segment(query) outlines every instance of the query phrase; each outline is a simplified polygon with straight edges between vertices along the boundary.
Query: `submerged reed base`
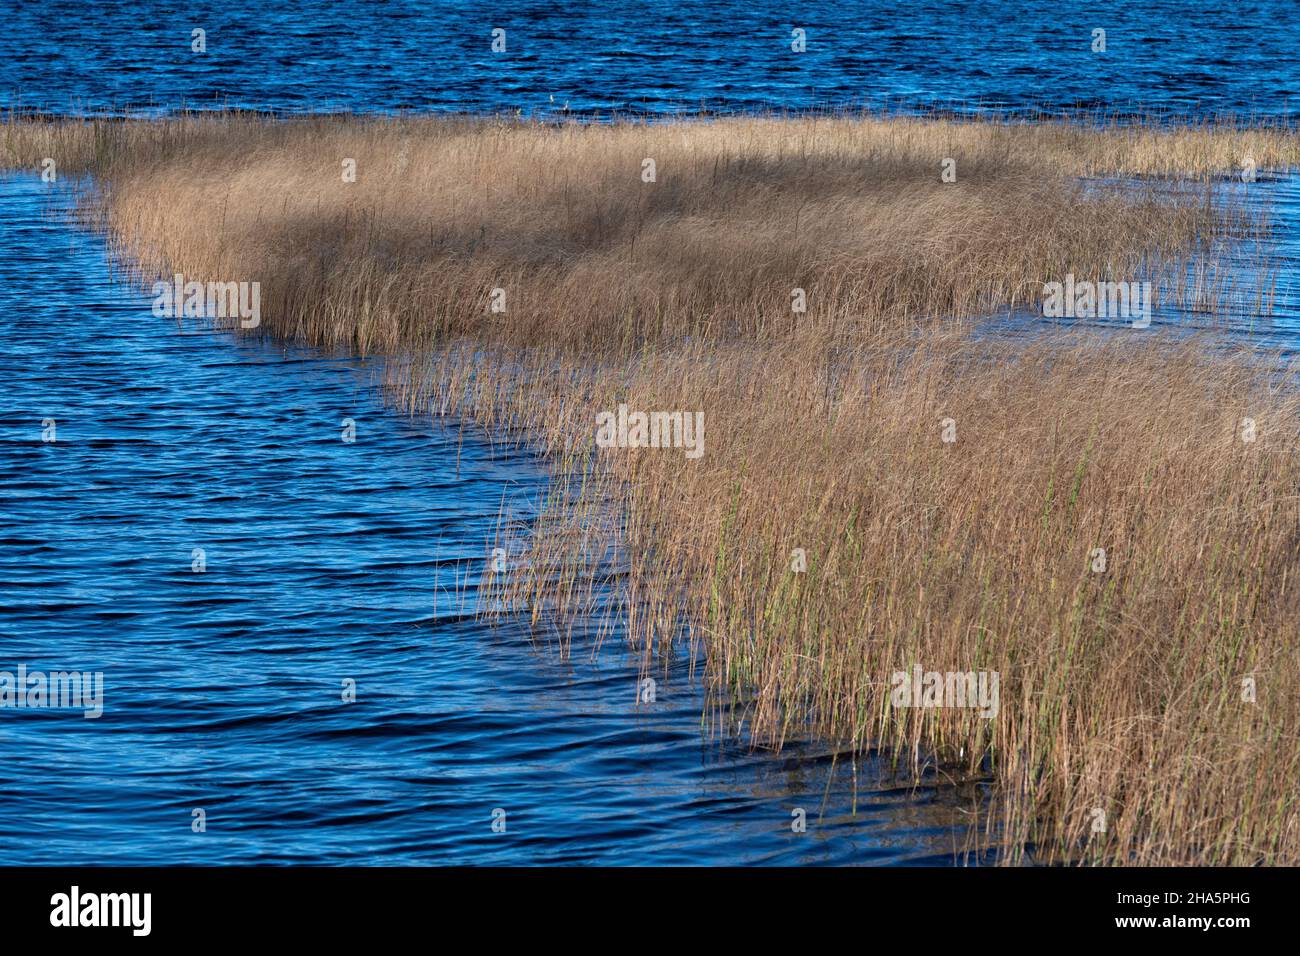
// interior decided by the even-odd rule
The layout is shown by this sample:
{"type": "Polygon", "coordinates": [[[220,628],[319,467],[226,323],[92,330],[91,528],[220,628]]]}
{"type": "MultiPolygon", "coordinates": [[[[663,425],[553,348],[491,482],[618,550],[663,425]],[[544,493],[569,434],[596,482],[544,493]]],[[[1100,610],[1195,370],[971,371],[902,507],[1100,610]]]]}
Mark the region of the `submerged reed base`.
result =
{"type": "Polygon", "coordinates": [[[150,123],[50,123],[12,119],[0,129],[0,164],[94,174],[87,208],[146,282],[159,275],[261,283],[261,334],[386,357],[389,399],[413,413],[457,416],[501,440],[525,440],[551,455],[557,476],[552,500],[525,540],[504,541],[508,571],[484,563],[497,614],[525,614],[564,649],[574,621],[598,612],[642,650],[648,674],[685,641],[701,652],[714,700],[739,704],[756,743],[773,746],[807,731],[862,749],[880,747],[913,771],[928,761],[958,779],[987,773],[998,786],[981,838],[1005,859],[1125,864],[1300,864],[1300,703],[1300,459],[1296,370],[1270,355],[1205,349],[1199,339],[1119,323],[1104,333],[1057,329],[1012,338],[977,326],[989,313],[1038,308],[1046,282],[1151,280],[1162,300],[1212,317],[1227,304],[1267,311],[1273,291],[1261,267],[1249,288],[1233,287],[1214,259],[1233,240],[1267,238],[1268,222],[1216,197],[1225,174],[1300,166],[1296,134],[1288,128],[1084,126],[861,117],[594,125],[467,120],[322,118],[288,121],[219,114],[150,123]],[[980,705],[899,692],[932,672],[985,680],[980,705]],[[1108,178],[1177,177],[1187,188],[1109,188],[1108,178]],[[659,413],[656,447],[638,447],[635,412],[659,413]],[[598,442],[601,416],[620,425],[598,442]]]}

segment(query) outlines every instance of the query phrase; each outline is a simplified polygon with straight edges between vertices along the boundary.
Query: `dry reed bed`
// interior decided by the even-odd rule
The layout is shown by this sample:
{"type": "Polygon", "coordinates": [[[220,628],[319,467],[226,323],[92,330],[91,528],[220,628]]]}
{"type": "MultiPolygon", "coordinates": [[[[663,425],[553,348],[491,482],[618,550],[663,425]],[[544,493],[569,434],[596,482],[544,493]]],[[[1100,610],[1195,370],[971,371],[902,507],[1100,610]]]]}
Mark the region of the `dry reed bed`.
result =
{"type": "Polygon", "coordinates": [[[581,494],[545,528],[522,580],[502,583],[502,599],[515,610],[543,608],[561,633],[571,612],[591,609],[592,543],[611,522],[600,501],[621,501],[628,549],[648,558],[634,565],[628,627],[644,648],[670,638],[684,618],[709,657],[709,678],[722,699],[752,695],[750,723],[767,744],[808,727],[864,747],[883,742],[898,754],[931,753],[953,775],[973,773],[989,756],[1013,793],[997,821],[1009,846],[1146,862],[1287,860],[1297,852],[1292,781],[1300,767],[1294,682],[1300,672],[1296,576],[1300,559],[1295,383],[1265,385],[1250,364],[1198,359],[1194,345],[1168,354],[1116,340],[1006,347],[985,346],[977,369],[967,341],[934,339],[905,357],[885,341],[829,354],[821,342],[656,355],[631,374],[602,376],[579,402],[568,392],[509,400],[510,381],[479,376],[462,407],[537,404],[520,420],[543,432],[575,482],[606,471],[632,493],[581,494]],[[693,462],[677,451],[602,451],[594,468],[565,452],[591,433],[590,407],[610,407],[617,398],[636,408],[702,408],[708,421],[705,456],[693,462]],[[890,675],[919,663],[928,671],[998,671],[1004,709],[990,722],[967,710],[894,709],[887,694],[890,675]],[[1096,807],[1108,814],[1105,835],[1090,835],[1096,807]],[[957,442],[941,442],[941,419],[956,421],[957,442]],[[1246,676],[1258,681],[1258,702],[1241,699],[1246,676]],[[791,569],[796,547],[807,552],[807,572],[791,569]],[[1257,423],[1254,443],[1240,438],[1245,417],[1257,423]],[[1097,547],[1106,549],[1105,571],[1093,571],[1097,547]]]}
{"type": "MultiPolygon", "coordinates": [[[[834,330],[849,321],[868,331],[1034,303],[1045,280],[1065,275],[1134,278],[1143,272],[1183,279],[1179,263],[1192,247],[1253,226],[1210,213],[1196,198],[1084,191],[1079,175],[1184,171],[1203,178],[1249,155],[1263,169],[1297,164],[1296,138],[1276,129],[1115,129],[1091,135],[1076,127],[941,123],[906,120],[740,120],[708,124],[561,126],[466,120],[304,120],[281,124],[235,115],[145,123],[11,123],[4,128],[3,161],[33,168],[47,155],[66,171],[89,170],[113,188],[106,221],[144,271],[262,282],[270,332],[322,345],[385,352],[466,335],[519,344],[545,343],[621,353],[666,337],[780,339],[796,323],[791,290],[806,290],[814,323],[834,330]],[[493,289],[505,290],[506,317],[484,322],[493,289]],[[956,160],[957,183],[940,183],[941,163],[956,160]],[[647,158],[657,165],[654,184],[640,179],[647,158]],[[344,182],[343,161],[355,161],[357,181],[344,182]]],[[[1217,290],[1178,288],[1184,301],[1214,300],[1217,290]]]]}
{"type": "MultiPolygon", "coordinates": [[[[1103,340],[1053,336],[1021,344],[972,339],[965,319],[1036,300],[1045,280],[1181,275],[1219,239],[1260,227],[1203,199],[1081,190],[1079,175],[1176,175],[1207,182],[1252,158],[1261,169],[1297,166],[1296,135],[1285,128],[1086,128],[904,120],[750,119],[705,124],[558,126],[481,121],[323,119],[280,124],[228,115],[155,124],[9,124],[0,140],[9,164],[34,166],[44,154],[101,178],[99,217],[143,272],[263,282],[264,330],[282,337],[391,355],[390,397],[412,411],[464,415],[497,436],[522,430],[555,458],[558,492],[518,568],[491,579],[503,607],[563,635],[575,616],[598,610],[611,543],[627,566],[618,621],[653,661],[682,635],[701,644],[717,699],[742,699],[756,740],[772,744],[807,730],[965,775],[989,769],[1002,785],[985,835],[1015,861],[1028,843],[1044,858],[1143,863],[1300,863],[1300,833],[1291,783],[1298,775],[1300,502],[1294,374],[1127,330],[1103,340]],[[592,449],[595,415],[622,402],[635,409],[705,411],[705,454],[695,461],[672,449],[592,449]],[[991,720],[969,710],[892,707],[889,676],[917,664],[934,671],[998,671],[1002,706],[991,720]],[[942,158],[957,159],[958,183],[940,183],[942,158]],[[807,291],[808,312],[791,312],[792,288],[807,291]],[[491,290],[505,289],[505,313],[490,312],[491,290]],[[1258,701],[1242,701],[1244,677],[1255,677],[1258,701]],[[941,442],[941,419],[954,421],[957,441],[941,442]],[[357,182],[339,176],[346,158],[357,160],[357,182]],[[655,159],[656,182],[641,181],[643,159],[655,159]],[[793,549],[807,553],[807,571],[792,571],[793,549]],[[1242,419],[1256,422],[1256,441],[1242,440],[1242,419]]],[[[1212,309],[1214,295],[1175,281],[1173,295],[1212,309]]]]}

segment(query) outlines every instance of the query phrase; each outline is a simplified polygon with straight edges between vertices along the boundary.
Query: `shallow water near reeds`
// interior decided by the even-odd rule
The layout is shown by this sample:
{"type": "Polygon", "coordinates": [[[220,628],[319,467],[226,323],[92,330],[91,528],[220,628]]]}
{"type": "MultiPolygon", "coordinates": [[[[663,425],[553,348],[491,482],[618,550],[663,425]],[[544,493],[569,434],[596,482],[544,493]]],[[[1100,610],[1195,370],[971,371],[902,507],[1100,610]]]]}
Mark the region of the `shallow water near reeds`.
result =
{"type": "MultiPolygon", "coordinates": [[[[1034,336],[1063,329],[1135,336],[1163,336],[1172,341],[1198,335],[1206,351],[1257,352],[1263,361],[1290,363],[1300,354],[1300,176],[1272,175],[1250,183],[1227,181],[1214,184],[1214,200],[1223,210],[1233,209],[1253,224],[1267,223],[1267,236],[1223,239],[1213,251],[1219,272],[1197,276],[1193,262],[1181,277],[1157,279],[1152,285],[1156,301],[1150,311],[1148,328],[1133,327],[1140,318],[1132,315],[1067,319],[1044,317],[1041,308],[1013,310],[993,316],[980,328],[980,334],[1017,337],[1034,336]],[[1203,304],[1185,292],[1198,287],[1198,280],[1205,291],[1203,304]],[[1174,282],[1179,278],[1185,283],[1181,296],[1174,282]]],[[[1138,191],[1188,189],[1201,196],[1204,186],[1130,181],[1098,184],[1100,188],[1138,191]]],[[[1078,276],[1078,281],[1104,281],[1112,276],[1078,276]]]]}
{"type": "Polygon", "coordinates": [[[154,318],[149,293],[116,280],[103,239],[68,222],[69,195],[28,176],[0,177],[0,315],[0,670],[103,672],[103,716],[88,720],[80,709],[0,709],[0,863],[655,864],[947,863],[956,859],[985,787],[930,771],[919,781],[891,777],[880,763],[797,742],[779,754],[751,750],[742,735],[706,732],[702,691],[682,665],[656,675],[655,702],[638,702],[638,663],[611,634],[594,660],[580,636],[569,660],[533,640],[525,623],[508,618],[493,627],[475,616],[478,586],[504,510],[525,521],[546,488],[547,472],[529,455],[384,410],[369,366],[154,318]],[[793,811],[806,811],[807,833],[792,832],[793,811]],[[356,441],[343,442],[343,419],[355,421],[356,441]],[[505,833],[491,828],[496,809],[505,810],[505,833]],[[206,832],[194,832],[195,809],[205,814],[206,832]],[[355,681],[355,702],[343,702],[346,681],[355,681]]]}

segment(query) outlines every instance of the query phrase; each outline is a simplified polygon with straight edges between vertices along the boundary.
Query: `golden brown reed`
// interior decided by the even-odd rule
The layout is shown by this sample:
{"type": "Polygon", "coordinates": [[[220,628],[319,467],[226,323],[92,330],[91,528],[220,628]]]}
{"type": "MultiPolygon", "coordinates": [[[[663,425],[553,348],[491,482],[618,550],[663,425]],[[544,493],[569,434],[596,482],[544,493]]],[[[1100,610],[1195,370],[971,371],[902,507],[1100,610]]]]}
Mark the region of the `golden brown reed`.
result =
{"type": "MultiPolygon", "coordinates": [[[[1296,576],[1300,550],[1295,383],[1269,388],[1249,363],[1199,357],[1193,345],[1167,353],[1117,340],[996,346],[935,338],[906,355],[886,342],[829,352],[817,341],[729,352],[701,349],[657,355],[620,378],[605,407],[618,397],[634,408],[700,408],[706,411],[706,454],[696,462],[677,451],[603,451],[598,465],[634,491],[620,498],[634,570],[630,628],[644,647],[671,634],[684,617],[708,655],[710,680],[721,698],[745,697],[751,726],[769,744],[808,726],[863,747],[882,742],[915,760],[928,753],[953,775],[971,774],[990,756],[1010,794],[998,821],[1007,846],[1138,862],[1255,862],[1294,859],[1296,834],[1290,780],[1299,769],[1293,682],[1298,662],[1296,576]],[[890,675],[918,664],[933,671],[997,671],[1003,709],[991,722],[968,710],[895,709],[887,694],[890,675]],[[1095,807],[1108,815],[1105,835],[1091,835],[1095,807]],[[1258,703],[1242,700],[1247,675],[1258,682],[1258,703]],[[955,421],[956,443],[941,441],[944,418],[955,421]],[[807,554],[807,572],[793,571],[794,549],[807,554]],[[1256,442],[1241,440],[1246,418],[1256,422],[1256,442]]],[[[572,532],[563,545],[544,540],[512,606],[538,609],[547,578],[583,582],[595,570],[581,537],[610,523],[588,496],[578,496],[558,523],[572,532]]],[[[588,402],[541,397],[535,419],[557,450],[591,432],[588,402]]],[[[567,584],[558,599],[583,606],[584,593],[567,584]]],[[[484,379],[485,402],[499,402],[497,383],[484,379]]]]}
{"type": "Polygon", "coordinates": [[[1261,169],[1297,166],[1296,135],[1284,128],[1029,125],[874,118],[739,119],[707,123],[562,125],[476,120],[263,119],[221,115],[151,124],[10,124],[1,132],[6,164],[34,167],[45,154],[100,177],[99,217],[143,272],[262,282],[265,332],[389,357],[389,397],[410,411],[460,415],[498,436],[523,435],[553,456],[557,491],[509,575],[487,575],[499,613],[522,613],[564,640],[582,614],[610,613],[652,666],[680,639],[700,648],[715,701],[736,702],[757,742],[772,745],[809,731],[862,748],[880,746],[914,769],[929,760],[956,778],[989,773],[999,784],[983,837],[1015,862],[1033,845],[1037,858],[1122,863],[1300,863],[1297,817],[1300,521],[1294,370],[1129,329],[1103,337],[974,335],[969,319],[1037,301],[1046,280],[1166,278],[1172,298],[1212,312],[1220,291],[1184,277],[1214,275],[1214,241],[1263,227],[1208,200],[1211,181],[1252,159],[1261,169]],[[704,411],[704,455],[692,460],[679,449],[592,449],[596,414],[622,403],[639,410],[704,411]],[[917,664],[930,671],[998,671],[999,713],[893,706],[890,677],[917,664]],[[1079,176],[1175,175],[1207,185],[1177,194],[1081,187],[1079,176]],[[939,180],[946,157],[956,159],[957,183],[939,180]],[[791,311],[793,289],[806,291],[808,312],[791,311]],[[490,311],[492,289],[505,290],[505,313],[490,311]],[[343,160],[356,159],[357,182],[342,179],[343,160]],[[655,160],[655,182],[642,181],[644,159],[655,160]]]}
{"type": "Polygon", "coordinates": [[[1064,274],[1131,277],[1144,262],[1151,272],[1172,271],[1164,259],[1222,230],[1190,196],[1175,204],[1149,195],[1084,195],[1078,175],[1180,170],[1205,176],[1251,157],[1263,168],[1297,163],[1295,138],[1277,130],[1182,129],[1163,133],[1139,127],[1092,134],[1077,127],[882,120],[733,120],[728,122],[600,126],[477,121],[311,119],[279,124],[252,117],[216,115],[150,123],[11,123],[3,129],[6,163],[33,167],[48,155],[64,170],[91,170],[111,186],[110,225],[145,270],[262,281],[270,331],[324,345],[384,351],[463,335],[625,352],[645,341],[684,335],[765,340],[789,331],[791,289],[806,288],[819,325],[888,328],[934,317],[970,316],[1036,300],[1043,280],[1064,274]],[[508,321],[485,322],[489,294],[505,289],[508,321]],[[957,183],[939,182],[943,159],[956,160],[957,183]],[[343,182],[343,160],[357,162],[357,182],[343,182]],[[640,179],[645,158],[656,163],[656,183],[640,179]]]}

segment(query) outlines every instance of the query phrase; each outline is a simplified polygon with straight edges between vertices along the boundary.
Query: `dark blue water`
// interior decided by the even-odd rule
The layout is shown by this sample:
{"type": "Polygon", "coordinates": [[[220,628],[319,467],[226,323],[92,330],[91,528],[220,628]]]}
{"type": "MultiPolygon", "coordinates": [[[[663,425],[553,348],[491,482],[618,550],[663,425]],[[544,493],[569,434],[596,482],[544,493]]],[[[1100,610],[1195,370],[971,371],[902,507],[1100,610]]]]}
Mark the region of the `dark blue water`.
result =
{"type": "Polygon", "coordinates": [[[68,197],[28,177],[0,177],[0,651],[0,670],[103,672],[103,716],[87,720],[81,709],[0,709],[0,863],[532,863],[951,862],[979,789],[928,776],[918,788],[828,749],[797,745],[778,756],[749,750],[737,737],[703,734],[701,691],[681,673],[659,674],[654,703],[638,703],[638,670],[614,634],[595,659],[580,649],[566,662],[513,620],[493,628],[475,618],[477,589],[503,506],[526,519],[545,487],[545,473],[530,457],[384,412],[372,387],[375,375],[356,362],[297,353],[153,317],[150,296],[113,280],[103,241],[62,221],[68,197]],[[807,832],[792,832],[792,810],[806,810],[807,832]],[[356,422],[356,441],[342,441],[344,418],[356,422]],[[491,829],[495,809],[506,811],[504,834],[491,829]],[[193,832],[194,809],[206,813],[206,832],[193,832]],[[45,419],[55,420],[55,442],[42,441],[45,419]],[[343,702],[344,680],[355,681],[356,701],[343,702]],[[192,570],[195,548],[203,549],[206,571],[192,570]]]}
{"type": "Polygon", "coordinates": [[[1083,4],[1044,0],[882,0],[755,3],[720,0],[434,2],[420,0],[368,0],[317,5],[293,0],[89,3],[82,0],[3,1],[0,5],[0,104],[53,111],[147,111],[224,105],[305,112],[332,108],[500,111],[637,111],[791,109],[895,105],[926,108],[1154,110],[1195,116],[1221,112],[1282,116],[1294,111],[1300,84],[1296,0],[1246,0],[1223,5],[1195,0],[1113,0],[1083,4]],[[192,53],[192,30],[206,30],[206,53],[192,53]],[[492,30],[505,29],[506,51],[491,52],[492,30]],[[805,30],[806,51],[791,52],[795,28],[805,30]],[[1105,30],[1105,52],[1092,52],[1094,29],[1105,30]]]}

